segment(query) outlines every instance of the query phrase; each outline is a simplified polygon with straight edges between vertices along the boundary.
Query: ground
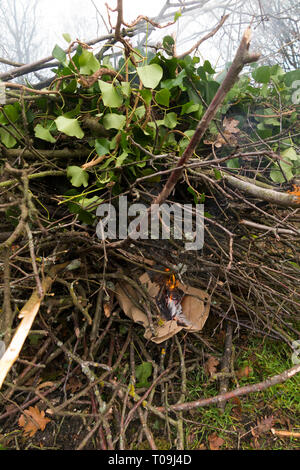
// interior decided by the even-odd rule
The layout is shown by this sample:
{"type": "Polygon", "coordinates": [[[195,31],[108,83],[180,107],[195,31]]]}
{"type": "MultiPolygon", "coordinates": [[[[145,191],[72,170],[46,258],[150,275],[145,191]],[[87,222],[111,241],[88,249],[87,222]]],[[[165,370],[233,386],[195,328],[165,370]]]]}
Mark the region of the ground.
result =
{"type": "MultiPolygon", "coordinates": [[[[299,377],[297,376],[282,384],[269,388],[263,392],[255,393],[233,399],[226,403],[224,413],[215,405],[191,410],[182,414],[184,434],[184,449],[189,450],[219,449],[262,450],[296,450],[299,446],[299,422],[300,412],[299,389],[299,377]],[[290,433],[290,437],[276,435],[277,430],[284,430],[290,433]]],[[[34,396],[29,390],[33,383],[25,383],[26,395],[19,390],[12,399],[6,400],[6,406],[1,409],[1,415],[13,410],[6,419],[1,419],[0,436],[1,449],[73,450],[81,446],[85,449],[103,449],[103,442],[107,442],[105,429],[101,428],[87,441],[86,437],[93,428],[96,421],[92,414],[95,398],[89,390],[69,406],[65,406],[61,415],[52,415],[49,406],[57,406],[73,396],[87,384],[84,374],[80,373],[75,376],[67,378],[64,386],[49,394],[46,399],[36,401],[33,405],[44,411],[49,420],[43,430],[37,430],[32,437],[24,433],[24,428],[18,424],[21,413],[17,408],[34,396]]],[[[262,381],[291,367],[291,353],[289,348],[279,341],[241,331],[233,334],[234,363],[235,377],[230,380],[230,389],[237,387],[262,381]]],[[[200,337],[179,333],[178,338],[185,352],[186,362],[186,402],[201,398],[214,396],[220,392],[218,382],[207,368],[207,358],[214,357],[217,371],[219,353],[224,345],[225,330],[221,329],[211,339],[207,336],[209,324],[200,337]],[[205,343],[214,349],[210,354],[205,343]],[[195,358],[197,348],[200,356],[195,358]]],[[[176,432],[164,422],[149,412],[147,424],[158,449],[176,449],[176,432]]],[[[144,438],[138,438],[140,423],[136,413],[127,432],[125,449],[150,449],[149,442],[144,438]]],[[[61,360],[47,370],[43,371],[43,383],[52,384],[64,376],[71,364],[61,360]]],[[[173,403],[173,398],[181,393],[182,381],[178,370],[163,387],[168,386],[168,400],[173,403]]],[[[112,435],[118,435],[117,409],[108,414],[108,421],[112,435]]],[[[156,361],[159,356],[160,348],[150,345],[149,350],[156,361]]],[[[158,386],[151,404],[159,403],[162,386],[158,386]]],[[[102,397],[107,401],[110,397],[104,388],[102,397]]],[[[122,367],[116,374],[116,379],[121,381],[122,367]]],[[[174,352],[170,346],[166,351],[166,356],[174,352]]],[[[121,332],[120,341],[126,327],[122,324],[121,332]]],[[[40,388],[41,392],[47,389],[46,385],[40,388]]],[[[137,389],[140,394],[147,389],[137,389]]],[[[178,360],[175,353],[173,361],[178,360]]]]}

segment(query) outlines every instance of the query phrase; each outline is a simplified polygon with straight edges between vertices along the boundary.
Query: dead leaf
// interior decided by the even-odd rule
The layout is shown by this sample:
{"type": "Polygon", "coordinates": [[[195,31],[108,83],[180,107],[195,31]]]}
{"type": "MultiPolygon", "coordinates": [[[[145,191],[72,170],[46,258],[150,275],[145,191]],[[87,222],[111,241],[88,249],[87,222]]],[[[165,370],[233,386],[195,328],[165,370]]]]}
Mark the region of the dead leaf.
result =
{"type": "Polygon", "coordinates": [[[274,426],[275,422],[274,416],[272,415],[270,416],[266,416],[260,420],[257,420],[257,430],[259,434],[261,434],[268,431],[274,426]]]}
{"type": "Polygon", "coordinates": [[[225,131],[230,134],[239,133],[241,129],[237,128],[239,121],[232,118],[227,118],[225,117],[223,121],[223,126],[225,131]]]}
{"type": "Polygon", "coordinates": [[[258,418],[257,421],[257,426],[253,428],[251,428],[251,432],[254,437],[255,438],[259,437],[262,434],[271,430],[273,427],[275,423],[275,419],[273,415],[269,416],[266,416],[260,420],[258,418]]]}
{"type": "Polygon", "coordinates": [[[234,417],[239,420],[242,418],[242,409],[241,402],[238,397],[233,397],[230,401],[235,404],[232,408],[232,410],[231,410],[234,417]]]}
{"type": "Polygon", "coordinates": [[[239,123],[239,121],[231,118],[227,118],[225,117],[223,121],[223,128],[224,128],[223,132],[216,135],[214,140],[206,140],[203,142],[207,145],[212,145],[218,148],[223,147],[221,146],[230,144],[229,145],[233,146],[237,145],[237,140],[234,134],[240,133],[240,129],[237,127],[239,123]]]}
{"type": "Polygon", "coordinates": [[[220,450],[220,448],[224,443],[224,438],[223,440],[220,436],[219,438],[215,432],[208,436],[208,438],[209,446],[210,450],[220,450]]]}
{"type": "Polygon", "coordinates": [[[25,410],[20,417],[18,422],[19,426],[24,428],[23,430],[24,434],[29,435],[31,438],[35,434],[37,430],[44,430],[47,424],[47,423],[51,421],[49,418],[45,417],[45,412],[42,410],[41,412],[37,406],[34,407],[29,407],[29,409],[25,410]]]}
{"type": "Polygon", "coordinates": [[[105,316],[108,318],[110,317],[111,313],[111,306],[110,302],[104,302],[103,304],[103,308],[105,316]]]}
{"type": "Polygon", "coordinates": [[[253,371],[253,369],[249,366],[245,366],[237,371],[236,374],[237,378],[248,377],[253,371]]]}
{"type": "Polygon", "coordinates": [[[197,449],[200,450],[207,450],[206,446],[204,444],[200,444],[197,449]]]}
{"type": "Polygon", "coordinates": [[[217,366],[218,366],[220,362],[216,357],[212,356],[210,356],[204,364],[204,369],[205,373],[211,377],[217,372],[217,366]]]}

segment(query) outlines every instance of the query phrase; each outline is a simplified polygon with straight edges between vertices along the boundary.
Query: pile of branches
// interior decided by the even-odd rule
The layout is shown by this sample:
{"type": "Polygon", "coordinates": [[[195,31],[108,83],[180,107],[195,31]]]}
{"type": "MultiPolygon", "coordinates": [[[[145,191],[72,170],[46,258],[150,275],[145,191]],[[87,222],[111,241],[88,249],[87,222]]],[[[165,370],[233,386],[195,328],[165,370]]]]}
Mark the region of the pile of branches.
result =
{"type": "MultiPolygon", "coordinates": [[[[3,404],[13,401],[14,407],[1,413],[0,418],[12,422],[18,412],[40,402],[51,416],[80,416],[73,406],[82,406],[92,427],[76,445],[83,449],[96,434],[101,448],[127,448],[129,439],[137,444],[145,436],[152,450],[157,447],[147,419],[153,415],[177,430],[177,448],[185,448],[181,412],[213,403],[225,403],[229,398],[260,390],[289,378],[300,370],[298,365],[261,383],[221,393],[209,399],[186,402],[186,375],[199,366],[199,358],[215,351],[211,338],[197,348],[186,335],[187,351],[176,336],[164,346],[169,347],[168,356],[154,345],[146,345],[141,329],[125,317],[115,295],[116,283],[129,283],[141,297],[140,305],[150,317],[158,315],[139,280],[141,274],[158,264],[181,276],[183,283],[206,290],[211,299],[210,317],[214,319],[213,326],[206,334],[211,337],[225,323],[230,334],[244,330],[285,342],[290,347],[299,334],[295,326],[299,309],[299,188],[287,180],[279,185],[270,179],[270,167],[284,176],[282,157],[273,150],[271,138],[254,140],[237,129],[237,121],[229,115],[220,119],[220,111],[244,67],[256,61],[260,55],[249,52],[251,29],[246,29],[231,66],[210,100],[196,93],[200,102],[191,103],[200,114],[190,119],[191,127],[182,119],[179,126],[175,114],[164,112],[170,107],[167,86],[154,93],[155,74],[171,72],[176,83],[177,103],[185,92],[183,74],[193,89],[195,60],[175,56],[171,36],[164,43],[169,63],[162,55],[138,69],[142,55],[131,46],[123,26],[129,29],[136,25],[123,25],[122,1],[118,1],[118,22],[109,40],[123,45],[124,59],[118,71],[99,63],[86,45],[76,40],[65,52],[56,47],[53,53],[60,63],[56,76],[47,89],[41,90],[7,81],[5,87],[19,91],[8,92],[8,102],[2,108],[1,130],[3,166],[0,184],[2,220],[1,242],[3,307],[0,324],[4,352],[0,361],[0,383],[3,388],[3,404]],[[200,202],[205,194],[205,242],[202,250],[189,252],[179,240],[134,240],[130,238],[114,241],[99,239],[95,229],[95,211],[100,202],[114,202],[122,194],[133,202],[147,200],[149,208],[143,217],[151,217],[151,204],[200,202]],[[67,368],[47,381],[45,372],[63,356],[67,359],[67,368]],[[136,358],[151,365],[152,383],[141,377],[136,358]],[[181,388],[169,398],[167,386],[176,375],[182,377],[181,388]],[[129,432],[129,424],[138,417],[134,437],[129,432]],[[162,121],[172,132],[157,132],[162,121]],[[122,100],[114,87],[115,82],[122,88],[122,100]],[[230,162],[244,162],[239,166],[226,165],[230,162]],[[149,86],[147,67],[152,67],[149,86]],[[212,123],[218,128],[213,136],[212,123]]],[[[35,70],[39,63],[20,67],[6,76],[7,80],[35,70]]],[[[291,129],[281,129],[276,142],[286,138],[291,129]]],[[[149,21],[153,27],[158,25],[143,16],[136,21],[149,21]]],[[[210,74],[207,63],[201,74],[210,74]]],[[[294,107],[285,111],[290,115],[296,112],[294,107]]],[[[284,112],[281,108],[277,116],[283,120],[284,112]]],[[[224,17],[214,31],[223,26],[224,17]]]]}

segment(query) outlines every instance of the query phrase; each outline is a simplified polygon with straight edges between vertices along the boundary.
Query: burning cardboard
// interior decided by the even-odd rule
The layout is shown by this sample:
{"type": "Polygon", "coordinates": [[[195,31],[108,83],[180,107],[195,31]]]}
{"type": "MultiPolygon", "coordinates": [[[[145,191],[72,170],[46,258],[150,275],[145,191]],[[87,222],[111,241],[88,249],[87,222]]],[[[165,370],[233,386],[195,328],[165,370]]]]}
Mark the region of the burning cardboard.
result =
{"type": "Polygon", "coordinates": [[[157,282],[150,279],[149,275],[146,273],[139,278],[140,282],[146,286],[149,294],[157,305],[161,315],[157,317],[157,322],[153,318],[154,334],[151,330],[147,315],[138,306],[138,294],[133,287],[126,283],[117,284],[116,289],[117,298],[121,307],[125,314],[135,322],[142,325],[145,329],[144,337],[156,343],[160,343],[171,337],[183,329],[190,331],[201,331],[208,317],[210,308],[210,297],[206,292],[200,289],[184,285],[177,281],[172,274],[162,286],[157,282]]]}

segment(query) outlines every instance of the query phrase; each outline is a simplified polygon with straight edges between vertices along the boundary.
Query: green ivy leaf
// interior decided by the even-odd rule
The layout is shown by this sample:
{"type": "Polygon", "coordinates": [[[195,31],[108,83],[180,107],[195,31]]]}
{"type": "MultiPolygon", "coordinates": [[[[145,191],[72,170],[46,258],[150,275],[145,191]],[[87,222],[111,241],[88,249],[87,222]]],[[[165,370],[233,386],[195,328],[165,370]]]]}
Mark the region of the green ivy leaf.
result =
{"type": "Polygon", "coordinates": [[[289,87],[291,87],[295,81],[300,80],[300,69],[299,69],[289,72],[287,72],[284,77],[284,83],[289,87]]]}
{"type": "Polygon", "coordinates": [[[164,125],[169,128],[172,129],[176,127],[177,123],[177,116],[175,112],[167,113],[164,119],[164,125]]]}
{"type": "Polygon", "coordinates": [[[203,65],[204,70],[209,74],[214,74],[216,73],[214,69],[212,68],[211,63],[207,60],[206,59],[203,65]]]}
{"type": "Polygon", "coordinates": [[[80,73],[83,74],[89,75],[95,72],[100,68],[100,64],[99,62],[93,54],[94,53],[87,51],[89,50],[84,49],[79,57],[78,61],[80,68],[80,73]]]}
{"type": "Polygon", "coordinates": [[[119,130],[123,128],[125,124],[126,120],[126,118],[125,116],[114,113],[109,113],[111,114],[106,114],[103,119],[103,124],[106,129],[115,129],[119,130]]]}
{"type": "Polygon", "coordinates": [[[150,105],[150,104],[152,100],[152,94],[151,90],[145,88],[141,90],[140,93],[142,97],[145,101],[146,105],[150,105]]]}
{"type": "Polygon", "coordinates": [[[148,378],[151,376],[152,372],[152,366],[151,362],[142,362],[141,364],[137,366],[135,371],[137,380],[136,387],[137,388],[149,387],[150,383],[149,385],[148,378]]]}
{"type": "Polygon", "coordinates": [[[292,179],[294,177],[292,169],[292,166],[287,164],[283,162],[280,162],[280,166],[282,170],[282,172],[280,169],[278,163],[275,163],[270,173],[270,176],[273,181],[277,183],[283,183],[287,180],[288,181],[292,179]],[[283,171],[284,175],[282,173],[283,171]]]}
{"type": "Polygon", "coordinates": [[[172,36],[168,35],[163,38],[163,46],[167,54],[171,56],[173,55],[173,47],[175,43],[174,39],[172,36]]]}
{"type": "MultiPolygon", "coordinates": [[[[8,105],[4,106],[4,110],[7,117],[11,122],[15,123],[19,118],[21,114],[21,110],[20,105],[19,103],[15,103],[12,105],[8,105]]],[[[9,121],[5,118],[3,114],[1,114],[1,120],[0,122],[3,124],[7,124],[9,121]]]]}
{"type": "Polygon", "coordinates": [[[62,34],[63,38],[67,41],[66,42],[70,43],[71,42],[71,38],[70,34],[66,33],[64,33],[62,34]]]}
{"type": "Polygon", "coordinates": [[[73,136],[78,138],[79,139],[83,138],[84,134],[77,120],[78,119],[73,119],[67,118],[63,116],[58,116],[60,117],[56,118],[54,122],[55,122],[58,130],[69,136],[73,136]]]}
{"type": "Polygon", "coordinates": [[[126,159],[128,155],[128,152],[124,151],[117,157],[115,166],[118,167],[122,166],[123,163],[126,159]]]}
{"type": "Polygon", "coordinates": [[[66,54],[64,50],[59,46],[56,44],[52,52],[53,57],[63,64],[64,65],[66,65],[66,54]]]}
{"type": "Polygon", "coordinates": [[[235,158],[228,160],[226,163],[227,167],[233,169],[241,168],[240,167],[240,165],[239,158],[235,158]]]}
{"type": "Polygon", "coordinates": [[[129,83],[130,82],[121,82],[121,90],[123,94],[126,98],[129,98],[131,93],[131,87],[129,83]]]}
{"type": "Polygon", "coordinates": [[[170,90],[171,89],[177,86],[179,86],[183,92],[184,90],[185,92],[186,88],[183,84],[183,80],[186,76],[186,71],[183,69],[177,76],[176,78],[172,79],[167,79],[162,82],[161,85],[162,88],[166,88],[170,90]]]}
{"type": "Polygon", "coordinates": [[[270,81],[271,73],[271,68],[268,66],[262,66],[253,70],[252,75],[252,76],[256,82],[261,83],[267,83],[270,81]]]}
{"type": "Polygon", "coordinates": [[[300,156],[297,153],[293,147],[291,147],[281,152],[281,157],[285,159],[292,160],[298,160],[300,156]]]}
{"type": "Polygon", "coordinates": [[[89,211],[94,211],[97,205],[101,204],[103,201],[104,200],[97,196],[94,196],[90,198],[84,197],[78,199],[77,202],[81,207],[83,209],[89,211]]]}
{"type": "Polygon", "coordinates": [[[168,107],[171,94],[169,90],[166,88],[156,92],[155,97],[156,102],[161,105],[168,107]]]}
{"type": "MultiPolygon", "coordinates": [[[[3,128],[0,128],[0,139],[3,144],[8,148],[11,148],[15,146],[17,142],[15,138],[8,132],[3,128]]],[[[10,127],[9,125],[8,128],[10,127]]]]}
{"type": "Polygon", "coordinates": [[[137,68],[137,72],[140,79],[142,83],[146,88],[150,88],[154,89],[159,83],[160,82],[163,75],[163,70],[161,66],[157,64],[149,64],[151,65],[147,65],[140,67],[137,68]]]}
{"type": "Polygon", "coordinates": [[[54,137],[51,134],[49,130],[49,129],[44,128],[41,124],[37,124],[34,128],[35,136],[36,137],[42,140],[43,140],[47,141],[51,143],[55,143],[56,141],[54,137]]]}
{"type": "Polygon", "coordinates": [[[190,101],[186,103],[182,106],[181,113],[181,115],[186,114],[188,114],[196,111],[200,108],[200,104],[190,101]]]}
{"type": "Polygon", "coordinates": [[[102,97],[104,105],[113,108],[117,108],[121,106],[123,101],[122,97],[119,95],[114,85],[101,80],[98,80],[99,85],[102,95],[102,97]]]}
{"type": "Polygon", "coordinates": [[[68,166],[67,169],[67,177],[70,178],[71,184],[75,187],[79,187],[82,185],[85,187],[89,186],[88,185],[88,180],[89,176],[88,173],[81,168],[77,166],[68,166]]]}
{"type": "Polygon", "coordinates": [[[105,155],[110,153],[110,141],[105,138],[100,138],[95,140],[95,148],[98,155],[101,156],[105,155]]]}
{"type": "Polygon", "coordinates": [[[181,10],[180,10],[176,12],[174,16],[174,21],[175,23],[178,19],[178,18],[182,16],[181,10]]]}

